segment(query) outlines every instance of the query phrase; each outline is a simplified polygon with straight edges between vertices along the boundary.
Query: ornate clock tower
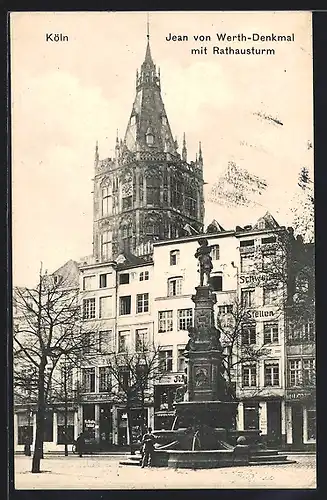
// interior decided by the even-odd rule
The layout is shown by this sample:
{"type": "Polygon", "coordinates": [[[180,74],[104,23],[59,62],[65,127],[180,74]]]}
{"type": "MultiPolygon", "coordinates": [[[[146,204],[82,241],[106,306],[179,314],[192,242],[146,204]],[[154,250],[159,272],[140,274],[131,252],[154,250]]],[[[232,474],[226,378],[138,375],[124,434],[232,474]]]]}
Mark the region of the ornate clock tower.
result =
{"type": "Polygon", "coordinates": [[[100,262],[114,259],[120,254],[131,254],[141,257],[151,256],[153,241],[175,238],[187,234],[185,228],[194,228],[196,232],[202,232],[204,215],[203,176],[203,163],[201,145],[196,160],[188,162],[185,135],[181,154],[178,153],[178,146],[173,137],[161,95],[160,73],[152,59],[148,34],[145,58],[140,70],[136,74],[136,94],[123,141],[116,136],[115,157],[100,160],[97,145],[95,155],[94,200],[93,252],[96,259],[100,262]]]}

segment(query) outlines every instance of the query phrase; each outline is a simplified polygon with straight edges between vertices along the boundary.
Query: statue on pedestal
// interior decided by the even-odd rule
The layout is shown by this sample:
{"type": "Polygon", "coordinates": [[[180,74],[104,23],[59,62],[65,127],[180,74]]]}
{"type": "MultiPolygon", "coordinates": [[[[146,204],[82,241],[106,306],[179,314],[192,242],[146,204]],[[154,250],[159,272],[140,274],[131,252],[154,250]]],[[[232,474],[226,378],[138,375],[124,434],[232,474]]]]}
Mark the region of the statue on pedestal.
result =
{"type": "Polygon", "coordinates": [[[208,240],[205,238],[201,238],[197,241],[200,245],[195,254],[195,257],[198,259],[200,267],[200,286],[205,286],[209,285],[210,274],[213,268],[212,261],[210,254],[211,250],[211,246],[208,245],[208,240]],[[206,278],[206,280],[203,279],[206,278]]]}

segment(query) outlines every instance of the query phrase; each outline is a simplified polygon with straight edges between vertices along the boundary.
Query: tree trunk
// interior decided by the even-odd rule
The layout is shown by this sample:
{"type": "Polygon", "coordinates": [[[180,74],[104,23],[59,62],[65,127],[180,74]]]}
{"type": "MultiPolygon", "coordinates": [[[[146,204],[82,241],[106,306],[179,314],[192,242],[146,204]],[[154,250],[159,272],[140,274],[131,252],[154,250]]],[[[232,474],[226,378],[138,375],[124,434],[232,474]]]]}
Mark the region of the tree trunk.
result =
{"type": "Polygon", "coordinates": [[[40,463],[43,456],[43,449],[44,429],[45,407],[45,390],[44,375],[46,363],[46,359],[42,359],[40,363],[39,369],[38,380],[38,403],[36,417],[36,435],[35,444],[32,462],[32,473],[40,473],[40,463]]]}
{"type": "Polygon", "coordinates": [[[64,423],[65,437],[64,452],[65,456],[68,456],[68,445],[67,441],[68,435],[68,407],[67,381],[67,374],[66,369],[67,371],[67,366],[65,363],[64,374],[64,400],[65,398],[64,405],[64,423]]]}
{"type": "Polygon", "coordinates": [[[132,412],[130,407],[128,405],[127,410],[127,418],[128,430],[130,443],[130,451],[131,455],[135,455],[135,451],[133,447],[133,443],[132,424],[132,412]]]}
{"type": "Polygon", "coordinates": [[[147,422],[145,422],[144,418],[146,417],[144,416],[145,410],[145,404],[144,389],[142,389],[141,398],[141,411],[142,417],[141,424],[141,428],[142,438],[144,434],[145,434],[147,426],[147,422]]]}
{"type": "Polygon", "coordinates": [[[68,445],[67,441],[68,435],[67,431],[68,425],[68,413],[67,402],[67,398],[65,401],[64,421],[65,437],[64,452],[65,456],[68,456],[68,445]]]}

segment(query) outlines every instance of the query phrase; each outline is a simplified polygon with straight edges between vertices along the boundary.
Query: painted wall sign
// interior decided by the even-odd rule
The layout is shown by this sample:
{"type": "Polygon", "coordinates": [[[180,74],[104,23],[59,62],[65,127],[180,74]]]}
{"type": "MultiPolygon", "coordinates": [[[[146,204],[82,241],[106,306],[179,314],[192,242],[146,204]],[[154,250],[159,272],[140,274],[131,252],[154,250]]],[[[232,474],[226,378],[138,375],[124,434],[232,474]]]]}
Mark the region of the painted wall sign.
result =
{"type": "Polygon", "coordinates": [[[244,316],[248,317],[246,318],[248,319],[267,318],[275,316],[276,312],[277,311],[271,310],[249,310],[245,312],[244,316]]]}
{"type": "Polygon", "coordinates": [[[277,275],[276,275],[272,273],[261,273],[263,274],[244,275],[240,275],[239,280],[241,285],[244,284],[248,285],[249,284],[257,285],[277,279],[277,275]]]}
{"type": "Polygon", "coordinates": [[[158,379],[157,385],[176,384],[183,384],[184,382],[184,376],[181,374],[172,373],[172,374],[162,376],[159,380],[158,379]]]}
{"type": "Polygon", "coordinates": [[[286,394],[286,398],[290,400],[299,400],[307,398],[310,396],[310,393],[305,391],[302,391],[298,392],[287,392],[286,394]]]}

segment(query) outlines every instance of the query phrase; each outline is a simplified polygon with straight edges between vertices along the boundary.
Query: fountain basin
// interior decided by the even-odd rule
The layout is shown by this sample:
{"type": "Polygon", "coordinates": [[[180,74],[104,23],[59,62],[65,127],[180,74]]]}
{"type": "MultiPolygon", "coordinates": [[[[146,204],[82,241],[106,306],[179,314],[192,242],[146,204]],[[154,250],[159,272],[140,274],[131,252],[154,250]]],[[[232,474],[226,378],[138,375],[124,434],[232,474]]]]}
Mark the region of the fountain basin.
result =
{"type": "Polygon", "coordinates": [[[188,469],[206,469],[226,467],[238,465],[247,465],[249,462],[249,455],[235,453],[234,449],[229,449],[225,450],[201,450],[197,451],[179,450],[155,450],[153,458],[153,465],[157,467],[181,468],[188,469]]]}

